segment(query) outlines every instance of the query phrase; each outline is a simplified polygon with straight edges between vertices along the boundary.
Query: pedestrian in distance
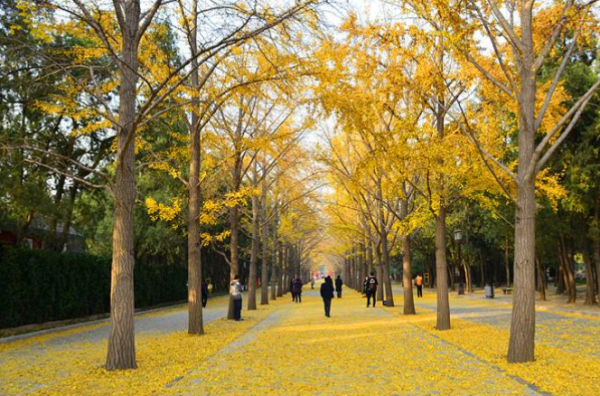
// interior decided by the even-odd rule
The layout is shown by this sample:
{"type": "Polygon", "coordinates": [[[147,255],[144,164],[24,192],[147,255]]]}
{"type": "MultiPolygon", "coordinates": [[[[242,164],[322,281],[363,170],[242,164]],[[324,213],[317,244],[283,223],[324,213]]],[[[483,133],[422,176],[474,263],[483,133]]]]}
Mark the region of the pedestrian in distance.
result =
{"type": "Polygon", "coordinates": [[[297,278],[293,283],[292,288],[292,292],[294,296],[293,302],[294,301],[297,303],[301,303],[301,299],[302,289],[303,284],[300,278],[297,278]]]}
{"type": "Polygon", "coordinates": [[[204,281],[202,284],[201,291],[201,295],[202,307],[205,308],[207,304],[208,296],[209,292],[208,287],[208,282],[204,281]]]}
{"type": "Polygon", "coordinates": [[[331,306],[331,302],[334,297],[334,290],[333,281],[330,276],[327,276],[324,283],[321,286],[320,290],[320,294],[322,298],[324,303],[325,315],[326,317],[330,317],[331,306]]]}
{"type": "Polygon", "coordinates": [[[369,277],[367,278],[366,283],[367,306],[368,308],[370,305],[371,297],[373,300],[373,307],[375,307],[376,303],[376,295],[378,284],[378,282],[375,276],[374,277],[374,272],[371,272],[369,277]]]}
{"type": "Polygon", "coordinates": [[[314,289],[315,281],[314,275],[312,278],[311,276],[311,289],[314,289]]]}
{"type": "Polygon", "coordinates": [[[342,296],[342,292],[343,282],[340,275],[338,275],[335,281],[335,290],[337,294],[337,298],[341,298],[342,296]]]}
{"type": "Polygon", "coordinates": [[[292,301],[295,302],[296,300],[296,298],[294,290],[294,283],[295,281],[293,277],[290,281],[289,288],[290,292],[292,296],[292,301]]]}
{"type": "Polygon", "coordinates": [[[362,290],[363,297],[366,297],[367,293],[367,289],[369,277],[368,274],[363,281],[363,285],[362,290]]]}
{"type": "Polygon", "coordinates": [[[241,284],[239,275],[236,274],[233,281],[230,284],[230,294],[233,300],[234,306],[234,320],[238,321],[244,320],[241,318],[242,302],[242,291],[243,289],[241,284]]]}
{"type": "Polygon", "coordinates": [[[422,291],[423,285],[423,278],[421,274],[422,273],[418,273],[415,279],[415,285],[417,289],[417,295],[418,297],[422,297],[423,295],[422,291]]]}

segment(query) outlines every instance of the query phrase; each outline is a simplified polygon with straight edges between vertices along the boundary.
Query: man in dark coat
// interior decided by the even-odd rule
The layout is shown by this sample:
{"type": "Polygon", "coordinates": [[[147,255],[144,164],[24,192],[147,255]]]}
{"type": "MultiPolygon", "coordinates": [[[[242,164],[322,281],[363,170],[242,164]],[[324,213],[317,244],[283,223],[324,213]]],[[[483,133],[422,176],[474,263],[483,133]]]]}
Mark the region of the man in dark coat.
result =
{"type": "Polygon", "coordinates": [[[292,292],[294,295],[294,301],[297,303],[301,303],[301,299],[302,289],[303,284],[300,278],[297,278],[293,283],[292,288],[292,292]]]}
{"type": "Polygon", "coordinates": [[[325,314],[326,317],[330,317],[331,301],[334,297],[334,290],[333,281],[330,276],[327,276],[324,283],[321,286],[320,290],[320,294],[324,302],[325,314]]]}
{"type": "Polygon", "coordinates": [[[375,307],[376,301],[376,294],[377,290],[378,282],[374,275],[374,272],[371,272],[370,275],[366,281],[367,306],[368,308],[370,305],[370,301],[372,297],[373,300],[373,307],[375,307]]]}
{"type": "Polygon", "coordinates": [[[340,275],[338,275],[335,282],[335,289],[338,298],[341,298],[342,294],[342,290],[343,282],[340,275]]]}

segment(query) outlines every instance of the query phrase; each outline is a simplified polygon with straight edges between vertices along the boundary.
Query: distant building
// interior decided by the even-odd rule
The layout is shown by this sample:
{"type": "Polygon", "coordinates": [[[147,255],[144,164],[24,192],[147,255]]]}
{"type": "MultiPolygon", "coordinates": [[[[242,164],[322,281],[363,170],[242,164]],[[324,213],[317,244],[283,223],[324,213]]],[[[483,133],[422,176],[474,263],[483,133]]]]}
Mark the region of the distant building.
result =
{"type": "MultiPolygon", "coordinates": [[[[62,238],[64,229],[62,225],[57,225],[56,234],[54,235],[48,223],[41,217],[36,217],[25,231],[22,237],[22,245],[30,248],[36,250],[42,249],[50,247],[50,242],[58,237],[62,238]]],[[[5,222],[0,222],[0,244],[11,245],[17,245],[18,239],[18,227],[16,222],[7,221],[5,222]]],[[[63,244],[62,251],[76,252],[81,253],[85,252],[85,245],[83,236],[77,233],[73,227],[69,227],[65,242],[63,244]]]]}

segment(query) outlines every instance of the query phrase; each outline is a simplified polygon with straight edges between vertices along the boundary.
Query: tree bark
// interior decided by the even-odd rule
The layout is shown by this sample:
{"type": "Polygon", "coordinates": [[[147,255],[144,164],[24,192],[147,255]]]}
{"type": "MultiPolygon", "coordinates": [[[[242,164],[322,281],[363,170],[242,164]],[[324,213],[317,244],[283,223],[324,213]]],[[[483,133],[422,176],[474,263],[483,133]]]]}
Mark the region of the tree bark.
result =
{"type": "MultiPolygon", "coordinates": [[[[200,132],[197,127],[191,130],[190,143],[190,152],[191,156],[188,185],[189,200],[188,207],[188,222],[187,226],[188,230],[188,334],[204,334],[203,324],[202,303],[201,304],[202,283],[201,254],[199,240],[199,220],[201,196],[200,185],[200,132]]],[[[198,125],[197,115],[192,115],[192,125],[198,125]]]]}
{"type": "Polygon", "coordinates": [[[583,228],[581,238],[582,244],[581,248],[586,270],[586,285],[587,283],[586,292],[585,305],[594,305],[596,302],[596,296],[595,283],[593,273],[593,268],[591,259],[589,253],[589,244],[587,228],[585,224],[585,219],[583,219],[583,228]]]}
{"type": "Polygon", "coordinates": [[[284,288],[283,284],[284,280],[284,248],[283,243],[279,242],[279,261],[277,275],[277,297],[282,297],[284,292],[284,288]]]}
{"type": "Polygon", "coordinates": [[[136,195],[135,170],[135,127],[138,72],[138,44],[137,37],[141,15],[140,0],[124,3],[125,26],[121,26],[122,44],[122,58],[119,97],[119,117],[120,129],[117,136],[117,157],[115,171],[114,200],[114,219],[112,245],[111,296],[110,325],[106,366],[107,370],[136,368],[134,316],[134,207],[136,195]]]}
{"type": "MultiPolygon", "coordinates": [[[[188,323],[188,334],[204,335],[202,305],[201,301],[202,285],[202,269],[200,243],[199,238],[200,232],[199,219],[201,200],[200,174],[201,160],[200,118],[198,114],[200,105],[199,96],[200,83],[198,72],[198,61],[195,57],[192,61],[192,67],[194,71],[191,76],[191,84],[193,91],[193,109],[191,113],[189,128],[190,142],[190,157],[188,187],[189,200],[188,205],[188,323]]],[[[197,16],[194,12],[189,43],[193,57],[197,55],[197,16]]]]}
{"type": "Polygon", "coordinates": [[[381,244],[379,244],[375,246],[376,250],[377,270],[376,268],[377,274],[377,279],[379,280],[380,284],[377,290],[377,298],[379,301],[383,301],[384,290],[383,274],[382,255],[381,244]]]}
{"type": "Polygon", "coordinates": [[[567,288],[568,298],[567,303],[575,303],[577,295],[576,292],[576,285],[574,273],[573,262],[573,257],[571,244],[569,239],[566,235],[561,232],[560,237],[561,247],[562,245],[563,259],[564,277],[567,288]]]}
{"type": "Polygon", "coordinates": [[[545,274],[544,267],[541,261],[537,256],[536,258],[536,262],[538,277],[537,276],[538,282],[538,290],[540,294],[540,300],[545,301],[546,301],[546,287],[545,274]]]}
{"type": "MultiPolygon", "coordinates": [[[[238,252],[239,248],[238,244],[239,232],[239,209],[237,205],[230,208],[230,226],[231,230],[230,243],[230,281],[233,281],[239,270],[239,261],[238,252]]],[[[227,318],[229,320],[235,320],[234,309],[234,303],[233,298],[230,294],[227,318]]]]}
{"type": "Polygon", "coordinates": [[[268,274],[268,223],[266,217],[266,191],[267,187],[266,183],[263,183],[262,193],[261,202],[262,200],[261,210],[262,232],[261,239],[262,237],[262,253],[261,276],[261,305],[268,305],[269,303],[268,287],[269,283],[268,274]]]}
{"type": "Polygon", "coordinates": [[[533,156],[535,145],[535,113],[536,93],[535,56],[532,32],[533,2],[522,2],[520,11],[521,29],[521,46],[520,89],[518,93],[519,105],[519,122],[517,188],[515,228],[514,277],[514,291],[508,357],[508,361],[513,363],[534,361],[535,337],[535,174],[535,165],[533,156]]]}
{"type": "Polygon", "coordinates": [[[413,295],[412,280],[412,274],[410,252],[410,235],[405,235],[402,237],[403,241],[403,250],[402,254],[403,264],[403,288],[404,302],[403,311],[404,315],[409,315],[416,314],[413,295]]]}
{"type": "Polygon", "coordinates": [[[505,248],[504,255],[505,263],[506,283],[507,287],[511,287],[510,269],[509,248],[509,239],[508,232],[505,237],[505,248]]]}
{"type": "MultiPolygon", "coordinates": [[[[251,255],[249,273],[248,296],[248,310],[256,310],[256,293],[257,271],[257,267],[259,243],[259,208],[260,204],[257,196],[253,194],[251,199],[252,203],[252,230],[251,255]]],[[[256,172],[254,175],[254,179],[256,182],[256,172]]]]}
{"type": "Polygon", "coordinates": [[[435,219],[436,239],[436,277],[437,299],[437,307],[436,328],[439,330],[447,330],[451,328],[450,317],[450,312],[448,290],[448,270],[446,252],[446,231],[445,218],[446,214],[445,209],[442,205],[435,219]]]}
{"type": "MultiPolygon", "coordinates": [[[[592,238],[592,243],[593,255],[595,264],[596,272],[596,291],[600,296],[600,234],[599,236],[600,230],[598,229],[600,226],[600,198],[595,200],[594,207],[594,234],[592,238]]],[[[600,304],[600,297],[597,302],[600,304]]]]}
{"type": "Polygon", "coordinates": [[[564,257],[562,253],[562,248],[559,242],[557,245],[557,254],[559,266],[556,276],[556,282],[557,286],[556,291],[556,295],[564,294],[566,289],[565,277],[564,264],[564,257]]]}
{"type": "Polygon", "coordinates": [[[387,236],[387,232],[385,232],[382,241],[382,250],[383,258],[382,263],[384,280],[385,284],[386,306],[389,307],[394,307],[394,302],[393,295],[391,278],[390,273],[390,265],[388,245],[387,236]]]}

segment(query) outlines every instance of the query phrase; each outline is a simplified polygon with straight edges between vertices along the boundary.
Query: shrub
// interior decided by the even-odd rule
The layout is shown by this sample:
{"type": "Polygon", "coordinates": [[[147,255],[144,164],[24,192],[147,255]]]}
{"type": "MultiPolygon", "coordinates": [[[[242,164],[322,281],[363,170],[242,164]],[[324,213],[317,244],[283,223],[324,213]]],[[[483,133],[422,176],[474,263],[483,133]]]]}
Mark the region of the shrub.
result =
{"type": "MultiPolygon", "coordinates": [[[[14,327],[28,324],[59,320],[71,319],[110,312],[110,288],[111,266],[110,258],[93,256],[87,254],[57,253],[52,251],[32,250],[0,246],[0,328],[14,327]]],[[[135,307],[140,308],[170,302],[185,300],[187,291],[186,285],[187,273],[186,268],[175,266],[137,263],[134,271],[135,297],[135,307]]]]}

